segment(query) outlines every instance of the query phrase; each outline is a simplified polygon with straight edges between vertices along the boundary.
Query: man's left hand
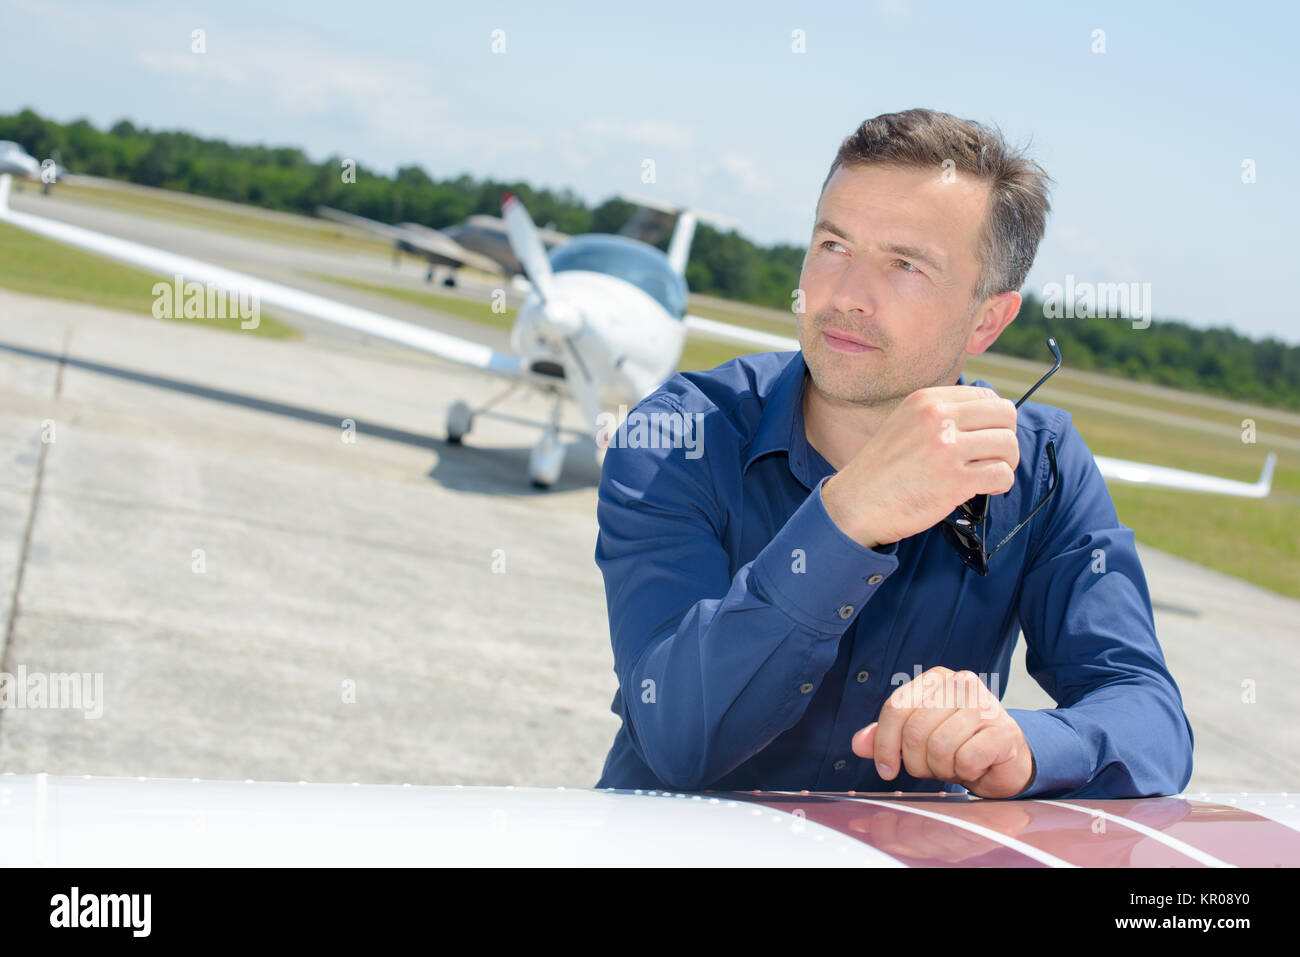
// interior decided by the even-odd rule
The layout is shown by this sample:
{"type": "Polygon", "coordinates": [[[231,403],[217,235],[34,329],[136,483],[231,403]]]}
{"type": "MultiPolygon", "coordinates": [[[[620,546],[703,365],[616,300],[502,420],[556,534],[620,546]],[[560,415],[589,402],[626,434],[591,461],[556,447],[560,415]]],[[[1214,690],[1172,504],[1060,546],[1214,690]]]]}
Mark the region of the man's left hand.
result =
{"type": "Polygon", "coordinates": [[[914,778],[932,778],[959,784],[982,798],[1012,798],[1027,788],[1035,776],[1034,758],[1021,728],[977,675],[969,671],[955,672],[941,666],[930,669],[894,691],[881,711],[878,721],[859,731],[852,739],[852,751],[861,758],[874,758],[879,775],[886,780],[894,779],[901,763],[914,778]]]}

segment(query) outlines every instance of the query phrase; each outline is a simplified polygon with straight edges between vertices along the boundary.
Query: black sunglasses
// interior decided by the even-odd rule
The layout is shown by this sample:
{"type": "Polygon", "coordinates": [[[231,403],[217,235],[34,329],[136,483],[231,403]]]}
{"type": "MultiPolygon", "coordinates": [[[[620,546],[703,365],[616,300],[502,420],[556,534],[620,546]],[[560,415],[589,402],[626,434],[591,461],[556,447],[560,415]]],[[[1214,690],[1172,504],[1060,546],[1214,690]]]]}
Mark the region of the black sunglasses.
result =
{"type": "MultiPolygon", "coordinates": [[[[1046,450],[1050,471],[1049,486],[1043,498],[1033,509],[1028,516],[1013,528],[992,550],[986,551],[985,532],[989,507],[989,494],[985,493],[976,496],[959,506],[952,515],[941,523],[942,532],[950,545],[966,565],[982,576],[988,575],[988,560],[1023,528],[1047,503],[1059,486],[1055,444],[1049,440],[1046,450]]],[[[1017,409],[1061,366],[1061,354],[1055,339],[1049,336],[1046,343],[1056,359],[1054,366],[1037,381],[1015,404],[1017,409]]]]}

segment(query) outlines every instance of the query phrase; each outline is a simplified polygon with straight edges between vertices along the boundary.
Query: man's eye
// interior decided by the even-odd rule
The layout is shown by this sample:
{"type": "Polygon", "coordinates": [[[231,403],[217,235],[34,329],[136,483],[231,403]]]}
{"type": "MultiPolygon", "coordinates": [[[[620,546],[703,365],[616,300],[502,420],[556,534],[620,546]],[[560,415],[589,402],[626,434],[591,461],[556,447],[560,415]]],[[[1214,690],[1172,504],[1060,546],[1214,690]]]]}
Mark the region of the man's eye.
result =
{"type": "Polygon", "coordinates": [[[830,245],[840,245],[837,241],[833,240],[825,240],[820,244],[822,248],[826,248],[830,245]]]}
{"type": "Polygon", "coordinates": [[[902,264],[905,268],[904,271],[911,272],[919,272],[920,270],[906,260],[896,260],[895,262],[902,264]]]}

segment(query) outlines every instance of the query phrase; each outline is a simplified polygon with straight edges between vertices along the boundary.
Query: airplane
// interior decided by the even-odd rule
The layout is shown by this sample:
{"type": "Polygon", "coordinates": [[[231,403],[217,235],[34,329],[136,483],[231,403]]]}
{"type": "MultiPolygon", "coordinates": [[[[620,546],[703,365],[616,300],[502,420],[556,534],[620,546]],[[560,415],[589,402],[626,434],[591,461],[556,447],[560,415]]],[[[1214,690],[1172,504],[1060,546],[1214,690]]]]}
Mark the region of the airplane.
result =
{"type": "MultiPolygon", "coordinates": [[[[689,314],[685,270],[700,211],[656,203],[642,225],[674,221],[666,254],[646,241],[625,235],[589,234],[573,237],[549,250],[520,199],[509,193],[503,198],[502,217],[510,247],[531,286],[511,328],[511,353],[204,262],[8,208],[9,173],[0,174],[0,221],[166,276],[175,275],[253,297],[257,301],[380,337],[506,379],[509,387],[476,409],[459,400],[446,411],[446,436],[451,444],[461,443],[472,430],[475,419],[523,386],[551,401],[550,416],[529,456],[528,475],[534,487],[548,488],[559,479],[567,446],[561,439],[560,417],[565,400],[575,401],[595,439],[597,460],[605,452],[599,435],[606,403],[633,406],[676,372],[688,333],[768,351],[799,350],[798,340],[689,314]]],[[[1269,453],[1258,482],[1250,483],[1119,459],[1094,457],[1106,479],[1181,490],[1259,498],[1269,495],[1277,455],[1269,453]]]]}
{"type": "Polygon", "coordinates": [[[980,799],[967,792],[662,791],[568,787],[433,786],[56,775],[0,773],[0,864],[9,867],[397,867],[562,866],[607,867],[700,866],[942,868],[1246,868],[1300,866],[1300,817],[1294,794],[1184,792],[1178,795],[1132,799],[980,799]]]}
{"type": "Polygon", "coordinates": [[[45,194],[49,192],[51,184],[65,177],[66,169],[59,164],[57,157],[48,159],[43,162],[37,160],[25,151],[18,143],[11,141],[0,141],[0,177],[4,177],[4,183],[0,187],[3,191],[3,201],[6,206],[11,175],[28,179],[42,181],[45,194]]]}
{"type": "MultiPolygon", "coordinates": [[[[415,223],[405,222],[391,225],[321,205],[316,212],[319,217],[351,226],[394,241],[394,264],[401,252],[424,257],[429,265],[425,281],[433,282],[434,266],[441,265],[456,269],[466,265],[491,274],[520,274],[523,270],[510,248],[503,224],[496,216],[472,215],[462,223],[439,230],[415,223]]],[[[544,242],[550,249],[568,240],[567,235],[550,230],[538,230],[544,242]]],[[[442,284],[455,286],[454,273],[449,273],[442,284]]]]}
{"type": "MultiPolygon", "coordinates": [[[[390,225],[326,206],[318,206],[316,212],[319,217],[351,226],[394,241],[394,265],[402,252],[424,257],[429,265],[425,280],[432,283],[435,265],[448,266],[455,270],[466,264],[487,273],[523,276],[524,270],[511,245],[504,219],[480,214],[470,216],[462,223],[440,229],[409,222],[390,225]]],[[[649,197],[620,194],[618,198],[635,206],[635,214],[620,228],[619,233],[655,246],[668,237],[681,211],[679,207],[649,197]]],[[[548,252],[568,241],[571,236],[550,228],[538,228],[536,232],[548,252]]],[[[696,216],[722,226],[737,225],[734,220],[719,214],[695,210],[696,216]]],[[[443,281],[445,286],[456,286],[454,270],[443,281]]],[[[529,284],[525,282],[521,285],[526,293],[529,284]]]]}

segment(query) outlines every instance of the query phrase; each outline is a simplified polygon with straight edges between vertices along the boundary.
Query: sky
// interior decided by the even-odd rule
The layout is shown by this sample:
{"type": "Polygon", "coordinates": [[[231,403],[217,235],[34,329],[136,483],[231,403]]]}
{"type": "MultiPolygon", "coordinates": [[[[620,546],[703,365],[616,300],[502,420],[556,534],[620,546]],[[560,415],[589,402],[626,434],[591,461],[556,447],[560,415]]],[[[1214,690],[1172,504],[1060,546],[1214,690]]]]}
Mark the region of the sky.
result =
{"type": "Polygon", "coordinates": [[[754,242],[808,245],[819,189],[841,140],[868,117],[926,106],[995,126],[1053,176],[1052,213],[1024,290],[1042,295],[1051,283],[1139,283],[1155,315],[1300,344],[1300,308],[1286,286],[1297,269],[1300,186],[1289,163],[1300,156],[1296,4],[1109,3],[1083,4],[921,2],[884,0],[822,6],[796,2],[510,3],[313,2],[4,0],[5,56],[0,69],[0,114],[28,107],[61,123],[84,117],[103,129],[119,119],[239,142],[302,147],[315,161],[337,153],[383,173],[416,163],[436,178],[468,174],[571,191],[592,206],[622,191],[721,213],[754,242]],[[192,52],[194,30],[203,30],[205,53],[192,52]],[[642,182],[646,160],[654,163],[655,182],[642,182]]]}

